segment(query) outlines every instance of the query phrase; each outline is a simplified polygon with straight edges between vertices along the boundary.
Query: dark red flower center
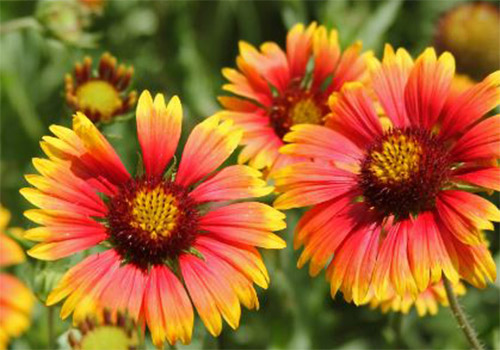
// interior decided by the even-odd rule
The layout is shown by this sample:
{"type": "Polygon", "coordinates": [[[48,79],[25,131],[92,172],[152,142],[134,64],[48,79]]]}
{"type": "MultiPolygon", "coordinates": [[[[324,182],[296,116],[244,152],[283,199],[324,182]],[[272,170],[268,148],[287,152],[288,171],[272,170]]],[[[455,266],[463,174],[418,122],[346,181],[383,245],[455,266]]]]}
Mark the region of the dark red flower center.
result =
{"type": "Polygon", "coordinates": [[[415,128],[407,129],[393,129],[378,139],[369,147],[361,166],[361,172],[359,176],[359,182],[365,202],[383,215],[394,215],[398,218],[405,218],[411,215],[434,208],[436,195],[447,181],[451,165],[448,153],[440,141],[427,130],[415,128]]]}
{"type": "Polygon", "coordinates": [[[306,90],[298,84],[291,84],[284,94],[279,95],[274,98],[272,107],[270,113],[270,123],[277,135],[281,138],[289,131],[291,126],[304,123],[311,124],[322,124],[324,116],[328,113],[328,109],[326,105],[325,97],[319,92],[315,93],[310,90],[306,90]]]}
{"type": "Polygon", "coordinates": [[[197,233],[198,219],[198,213],[195,202],[189,197],[186,189],[170,181],[159,178],[144,178],[133,179],[120,188],[119,194],[109,200],[108,229],[109,239],[123,259],[142,268],[147,268],[152,265],[161,264],[176,258],[183,250],[189,249],[197,233]]]}

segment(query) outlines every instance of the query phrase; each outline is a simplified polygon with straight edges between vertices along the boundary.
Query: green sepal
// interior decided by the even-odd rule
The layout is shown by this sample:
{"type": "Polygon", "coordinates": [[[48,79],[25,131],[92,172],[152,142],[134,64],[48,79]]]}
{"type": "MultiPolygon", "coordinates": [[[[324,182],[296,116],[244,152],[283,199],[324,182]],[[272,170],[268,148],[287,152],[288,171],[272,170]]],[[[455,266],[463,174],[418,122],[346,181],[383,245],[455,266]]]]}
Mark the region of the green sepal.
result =
{"type": "Polygon", "coordinates": [[[175,155],[174,154],[172,163],[170,166],[164,173],[163,178],[166,180],[174,181],[177,173],[177,159],[175,155]]]}

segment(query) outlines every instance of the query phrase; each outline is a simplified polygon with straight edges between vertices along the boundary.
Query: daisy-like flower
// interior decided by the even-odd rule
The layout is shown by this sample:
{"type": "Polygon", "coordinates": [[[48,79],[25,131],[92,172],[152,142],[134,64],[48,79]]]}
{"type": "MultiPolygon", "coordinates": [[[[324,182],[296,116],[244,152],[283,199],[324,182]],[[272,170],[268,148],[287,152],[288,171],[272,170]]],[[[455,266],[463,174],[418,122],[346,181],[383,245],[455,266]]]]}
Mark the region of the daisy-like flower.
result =
{"type": "Polygon", "coordinates": [[[490,73],[499,69],[500,55],[500,10],[499,5],[492,2],[482,1],[472,2],[459,4],[443,14],[440,19],[436,29],[435,38],[436,47],[441,51],[449,51],[455,56],[457,63],[457,69],[460,73],[468,75],[478,80],[482,79],[490,73]]]}
{"type": "Polygon", "coordinates": [[[120,312],[114,317],[108,310],[104,310],[97,318],[89,316],[77,325],[77,330],[71,330],[68,334],[68,340],[70,345],[73,350],[98,350],[102,349],[125,350],[134,350],[138,349],[139,341],[136,330],[136,324],[125,315],[120,312]]]}
{"type": "Polygon", "coordinates": [[[165,171],[175,152],[181,132],[182,112],[180,101],[174,96],[166,106],[162,95],[158,94],[153,101],[147,90],[140,97],[136,113],[138,134],[145,174],[132,177],[128,172],[109,143],[90,120],[79,112],[74,116],[72,129],[56,126],[49,128],[57,137],[44,137],[41,145],[49,159],[34,159],[34,165],[41,175],[28,175],[26,180],[36,188],[25,188],[20,191],[28,200],[41,209],[29,210],[24,215],[41,226],[27,231],[26,237],[40,242],[27,253],[38,259],[55,260],[95,246],[104,242],[110,249],[91,255],[68,271],[47,299],[47,304],[52,305],[67,297],[60,312],[63,319],[74,312],[74,320],[80,320],[96,307],[127,311],[134,321],[145,320],[151,332],[154,344],[159,345],[166,339],[172,344],[179,340],[189,344],[193,325],[192,301],[209,332],[215,336],[221,332],[223,317],[232,328],[238,328],[241,303],[251,310],[259,305],[253,282],[266,289],[269,279],[263,261],[255,247],[283,248],[286,242],[271,232],[285,227],[283,214],[267,205],[253,201],[234,201],[267,195],[273,190],[260,178],[261,174],[250,167],[238,165],[215,171],[230,155],[238,145],[242,133],[234,128],[231,121],[222,122],[216,115],[195,126],[187,141],[178,168],[165,171]]]}
{"type": "Polygon", "coordinates": [[[132,109],[136,102],[136,98],[137,94],[135,90],[127,93],[133,73],[133,66],[126,67],[124,64],[117,66],[117,59],[108,53],[104,53],[100,59],[97,72],[92,72],[92,59],[89,57],[85,57],[82,63],[76,63],[74,70],[74,77],[70,74],[66,74],[65,79],[65,94],[68,105],[75,111],[79,111],[85,114],[89,119],[95,123],[102,122],[104,123],[112,121],[113,117],[124,114],[132,109]]]}
{"type": "Polygon", "coordinates": [[[487,280],[495,280],[496,268],[482,234],[482,230],[493,230],[492,221],[500,221],[500,212],[496,206],[473,192],[500,190],[500,170],[494,160],[500,157],[500,115],[489,118],[484,116],[500,103],[500,72],[496,72],[459,95],[449,93],[455,67],[452,54],[445,53],[438,58],[432,48],[425,50],[415,62],[405,50],[400,49],[395,53],[390,46],[386,46],[383,62],[373,59],[371,85],[378,101],[373,100],[368,89],[360,83],[348,83],[330,99],[331,112],[326,126],[298,125],[286,136],[292,143],[283,147],[281,152],[317,160],[292,165],[277,172],[275,176],[277,189],[283,193],[275,202],[275,207],[283,209],[313,206],[297,224],[295,247],[306,246],[298,262],[299,268],[310,260],[310,273],[315,276],[331,260],[327,270],[332,296],[340,289],[347,300],[362,304],[371,286],[377,298],[383,300],[395,293],[403,296],[409,293],[414,296],[445,276],[455,285],[461,277],[477,287],[484,287],[487,280]],[[378,103],[392,124],[384,129],[375,110],[378,103]]]}
{"type": "MultiPolygon", "coordinates": [[[[30,290],[19,280],[15,277],[6,273],[0,272],[0,350],[6,349],[9,341],[12,338],[18,337],[29,327],[31,314],[35,299],[30,290]]],[[[6,235],[7,226],[10,219],[10,214],[7,209],[0,206],[0,268],[19,264],[25,261],[25,256],[21,247],[11,238],[6,235]]]]}
{"type": "Polygon", "coordinates": [[[361,42],[357,42],[342,52],[338,40],[337,31],[333,30],[329,32],[322,26],[312,23],[306,29],[303,24],[298,24],[291,29],[287,36],[285,53],[275,42],[265,42],[258,50],[246,42],[239,42],[240,53],[236,61],[238,69],[224,68],[223,75],[230,81],[222,88],[237,96],[223,96],[219,98],[224,110],[219,114],[222,118],[231,119],[245,131],[242,141],[244,147],[238,158],[239,163],[247,163],[258,169],[266,168],[272,171],[302,159],[293,156],[280,154],[279,149],[287,140],[283,138],[293,125],[302,123],[322,124],[328,110],[327,100],[331,93],[340,89],[345,82],[363,79],[367,72],[365,58],[372,53],[361,54],[361,42]]]}
{"type": "MultiPolygon", "coordinates": [[[[414,306],[419,316],[433,315],[437,315],[439,305],[447,307],[449,304],[446,294],[445,288],[442,281],[429,286],[427,289],[420,293],[415,297],[409,294],[402,296],[395,294],[386,299],[382,300],[377,299],[375,295],[373,295],[369,302],[372,309],[380,308],[383,313],[386,313],[391,311],[406,314],[411,310],[412,306],[414,306]]],[[[453,286],[454,293],[461,296],[465,294],[466,290],[463,283],[460,282],[453,286]]]]}

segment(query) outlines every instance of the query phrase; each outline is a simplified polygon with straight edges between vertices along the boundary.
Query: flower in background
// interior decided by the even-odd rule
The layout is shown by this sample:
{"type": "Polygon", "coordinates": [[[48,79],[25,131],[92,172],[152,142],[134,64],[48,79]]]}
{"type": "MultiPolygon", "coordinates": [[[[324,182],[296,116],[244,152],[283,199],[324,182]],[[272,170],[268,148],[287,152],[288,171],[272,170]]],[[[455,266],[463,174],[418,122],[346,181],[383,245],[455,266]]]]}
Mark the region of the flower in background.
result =
{"type": "Polygon", "coordinates": [[[73,330],[68,333],[68,340],[70,345],[73,350],[99,350],[103,349],[124,350],[130,350],[137,349],[139,344],[136,329],[136,324],[125,315],[119,312],[114,316],[107,310],[102,311],[104,312],[98,314],[98,319],[89,317],[82,321],[77,326],[77,331],[73,330]]]}
{"type": "Polygon", "coordinates": [[[497,4],[485,2],[464,3],[457,6],[446,12],[440,19],[435,36],[435,44],[439,51],[450,51],[455,57],[457,61],[457,70],[461,73],[466,74],[477,80],[480,80],[490,73],[499,69],[500,57],[500,9],[497,4]]]}
{"type": "Polygon", "coordinates": [[[294,126],[286,138],[292,143],[283,147],[281,152],[317,160],[292,165],[275,173],[277,190],[284,193],[275,200],[275,207],[282,209],[313,206],[301,219],[296,228],[295,248],[306,245],[298,261],[299,268],[310,260],[310,275],[316,275],[328,263],[327,276],[333,297],[340,288],[347,300],[362,305],[371,287],[379,300],[390,298],[392,291],[404,297],[408,293],[414,297],[445,276],[455,285],[462,278],[478,287],[486,287],[486,281],[496,279],[496,268],[481,231],[494,229],[492,221],[500,221],[500,211],[495,205],[474,192],[500,191],[500,168],[490,160],[500,158],[500,114],[486,119],[487,113],[499,105],[500,97],[500,70],[458,96],[449,92],[455,69],[453,55],[446,53],[437,58],[434,50],[429,48],[414,62],[406,50],[400,49],[395,53],[390,46],[386,46],[383,62],[373,59],[371,86],[377,98],[375,103],[368,89],[360,83],[348,83],[330,98],[331,113],[325,126],[303,125],[294,126]],[[375,110],[378,102],[392,124],[384,129],[375,110]]]}
{"type": "Polygon", "coordinates": [[[193,326],[193,303],[209,332],[216,337],[221,331],[223,317],[233,329],[238,327],[241,313],[240,303],[251,309],[259,306],[253,283],[266,288],[270,279],[256,246],[270,249],[283,248],[286,242],[271,232],[285,228],[284,214],[267,205],[253,201],[238,201],[269,194],[274,188],[268,187],[257,170],[243,165],[230,166],[215,171],[232,153],[240,141],[242,132],[234,129],[232,121],[222,121],[214,115],[195,127],[187,140],[178,168],[165,169],[173,157],[181,134],[182,110],[179,98],[173,97],[166,107],[161,93],[153,100],[147,90],[140,97],[136,113],[138,136],[142,152],[143,175],[131,176],[112,147],[91,121],[79,112],[73,118],[73,130],[56,125],[49,128],[57,137],[43,137],[42,147],[49,159],[34,159],[34,165],[41,175],[28,175],[26,180],[36,188],[25,188],[20,191],[28,200],[41,209],[29,210],[24,215],[42,226],[26,231],[26,237],[40,242],[27,253],[33,257],[45,260],[59,259],[102,243],[110,249],[91,255],[68,271],[48,298],[47,304],[52,305],[67,297],[60,312],[63,319],[74,312],[74,319],[80,320],[97,306],[126,312],[135,320],[145,320],[151,332],[154,343],[159,346],[166,339],[172,344],[179,340],[189,344],[193,326]]]}
{"type": "Polygon", "coordinates": [[[95,47],[97,36],[86,31],[91,24],[93,19],[89,10],[77,1],[73,0],[62,1],[42,0],[37,2],[36,14],[35,16],[38,22],[49,36],[58,40],[65,44],[84,48],[95,47]]]}
{"type": "MultiPolygon", "coordinates": [[[[19,337],[30,325],[31,314],[35,299],[30,290],[19,280],[15,277],[6,273],[0,272],[0,350],[6,349],[8,343],[11,338],[19,337]]],[[[7,209],[0,206],[0,268],[6,267],[19,264],[25,261],[25,256],[23,250],[13,239],[6,235],[7,226],[10,219],[10,214],[7,209]]]]}
{"type": "Polygon", "coordinates": [[[301,24],[294,26],[287,35],[286,53],[274,42],[265,42],[258,50],[246,42],[239,42],[240,54],[236,60],[238,69],[224,68],[223,75],[231,82],[222,88],[236,95],[232,97],[222,95],[219,99],[225,110],[220,113],[221,118],[231,119],[245,131],[241,144],[245,146],[239,155],[238,163],[248,163],[258,169],[267,168],[272,171],[292,162],[303,160],[303,158],[279,154],[279,148],[287,141],[285,135],[293,125],[305,123],[312,124],[324,124],[324,118],[328,112],[327,99],[331,93],[340,89],[345,82],[363,79],[366,73],[365,58],[372,53],[361,54],[361,43],[357,42],[342,52],[338,42],[337,31],[333,30],[328,32],[325,27],[312,23],[306,28],[301,24]]]}
{"type": "Polygon", "coordinates": [[[126,67],[124,64],[117,66],[117,59],[108,53],[104,53],[99,62],[97,73],[92,72],[92,61],[90,57],[86,57],[82,63],[76,63],[74,70],[74,77],[70,74],[66,74],[65,79],[65,94],[68,105],[75,111],[79,111],[85,114],[89,119],[95,123],[101,122],[106,123],[112,121],[114,117],[124,114],[131,110],[135,106],[137,94],[135,90],[127,93],[133,73],[133,66],[126,67]]]}
{"type": "MultiPolygon", "coordinates": [[[[412,306],[416,306],[415,307],[419,316],[433,315],[437,314],[439,305],[445,306],[449,306],[448,300],[446,294],[445,288],[442,281],[431,285],[426,289],[415,297],[410,294],[406,294],[405,296],[400,296],[394,293],[393,292],[389,298],[382,300],[377,299],[375,295],[368,296],[370,306],[374,309],[379,307],[384,314],[390,311],[406,314],[410,311],[412,306]]],[[[463,283],[459,282],[452,287],[456,295],[462,296],[466,293],[466,289],[463,283]]]]}
{"type": "Polygon", "coordinates": [[[84,8],[88,9],[91,13],[98,14],[102,14],[104,6],[105,6],[106,2],[106,0],[79,0],[79,2],[84,8]]]}

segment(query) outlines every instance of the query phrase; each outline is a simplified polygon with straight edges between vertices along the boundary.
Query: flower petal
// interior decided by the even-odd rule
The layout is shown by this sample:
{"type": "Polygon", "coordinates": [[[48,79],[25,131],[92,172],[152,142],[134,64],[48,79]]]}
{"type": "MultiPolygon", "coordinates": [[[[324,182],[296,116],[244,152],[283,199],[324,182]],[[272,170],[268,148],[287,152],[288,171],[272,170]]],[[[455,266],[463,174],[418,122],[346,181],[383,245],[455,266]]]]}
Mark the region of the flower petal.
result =
{"type": "Polygon", "coordinates": [[[180,257],[179,261],[182,274],[192,300],[203,322],[210,333],[214,336],[219,335],[222,329],[221,314],[233,329],[238,328],[241,311],[237,295],[233,291],[230,285],[224,280],[218,277],[218,275],[208,263],[192,255],[185,254],[180,257]]]}
{"type": "Polygon", "coordinates": [[[176,95],[169,101],[168,106],[165,106],[165,101],[162,94],[156,94],[154,102],[146,89],[141,95],[138,102],[137,111],[137,129],[139,141],[142,151],[143,160],[147,175],[152,176],[161,176],[166,166],[174,154],[180,137],[182,124],[182,107],[179,99],[176,95]]]}
{"type": "Polygon", "coordinates": [[[233,123],[229,120],[220,123],[220,118],[216,116],[212,116],[196,126],[191,133],[186,143],[175,181],[178,185],[188,186],[199,180],[213,171],[223,163],[234,151],[241,139],[242,135],[242,130],[236,130],[232,127],[233,123]]]}
{"type": "Polygon", "coordinates": [[[312,205],[327,201],[335,198],[353,190],[353,187],[357,185],[355,174],[341,169],[336,168],[328,164],[308,162],[310,163],[297,163],[275,172],[273,176],[277,187],[278,191],[282,193],[274,202],[274,206],[279,209],[287,209],[312,205]]]}
{"type": "Polygon", "coordinates": [[[443,111],[441,133],[441,138],[448,139],[454,136],[458,133],[461,133],[476,122],[487,113],[499,105],[500,101],[500,71],[496,71],[488,76],[481,82],[475,85],[457,97],[447,101],[443,111]]]}
{"type": "Polygon", "coordinates": [[[419,126],[430,129],[434,126],[440,114],[449,92],[455,71],[455,62],[453,56],[447,52],[443,53],[437,60],[436,54],[433,48],[427,48],[417,59],[413,68],[410,73],[405,91],[405,103],[407,114],[412,125],[419,126]]]}
{"type": "Polygon", "coordinates": [[[277,249],[284,248],[287,244],[282,239],[271,232],[284,229],[286,225],[284,221],[285,215],[273,208],[262,203],[252,202],[245,202],[233,204],[218,208],[207,213],[199,219],[199,226],[201,230],[207,231],[216,236],[231,242],[261,247],[269,249],[277,249]]]}
{"type": "Polygon", "coordinates": [[[202,183],[192,191],[189,195],[199,203],[213,201],[211,202],[233,200],[247,198],[264,196],[273,192],[273,187],[267,186],[265,181],[261,179],[262,173],[248,166],[237,165],[227,167],[218,172],[211,178],[202,183]]]}
{"type": "Polygon", "coordinates": [[[194,316],[192,306],[184,287],[175,275],[165,266],[158,265],[153,267],[150,272],[144,298],[145,304],[145,313],[146,321],[151,332],[153,342],[155,346],[161,346],[166,338],[170,344],[174,345],[179,338],[184,345],[190,343],[193,328],[194,316]]]}
{"type": "Polygon", "coordinates": [[[395,54],[393,47],[386,43],[383,58],[381,65],[376,58],[371,61],[373,64],[371,70],[373,88],[385,112],[392,122],[395,127],[403,128],[410,125],[407,113],[405,108],[404,95],[405,87],[411,70],[413,66],[413,60],[406,50],[399,48],[395,54]]]}
{"type": "Polygon", "coordinates": [[[333,93],[330,97],[328,102],[332,112],[328,117],[326,121],[326,125],[339,132],[362,148],[366,147],[372,143],[374,139],[383,134],[382,127],[374,108],[373,102],[369,96],[366,88],[360,82],[351,82],[343,85],[340,93],[333,93]]]}

